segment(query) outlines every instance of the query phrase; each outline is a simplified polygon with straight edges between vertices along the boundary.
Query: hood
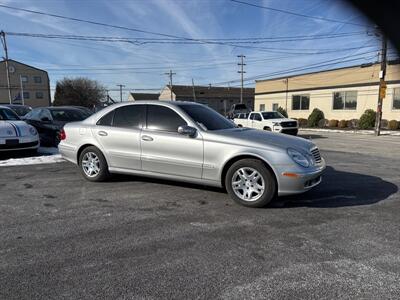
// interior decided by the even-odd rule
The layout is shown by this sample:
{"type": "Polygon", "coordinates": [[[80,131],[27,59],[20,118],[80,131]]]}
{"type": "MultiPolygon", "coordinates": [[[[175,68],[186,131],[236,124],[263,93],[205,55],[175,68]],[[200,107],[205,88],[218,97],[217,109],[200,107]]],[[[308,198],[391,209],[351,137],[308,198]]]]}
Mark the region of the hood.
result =
{"type": "Polygon", "coordinates": [[[233,128],[235,129],[222,130],[216,131],[211,133],[209,137],[207,134],[208,139],[213,139],[217,141],[222,141],[234,144],[257,147],[266,148],[277,148],[282,149],[293,148],[297,150],[301,150],[308,153],[311,148],[315,147],[315,144],[310,141],[303,138],[288,135],[284,134],[265,131],[249,128],[233,128]]]}
{"type": "Polygon", "coordinates": [[[266,119],[266,121],[277,122],[297,122],[296,120],[287,118],[279,118],[277,119],[266,119]]]}
{"type": "Polygon", "coordinates": [[[18,121],[1,120],[0,123],[0,137],[7,137],[5,138],[12,137],[18,137],[32,135],[29,131],[29,129],[30,125],[29,125],[23,121],[18,120],[18,121]]]}

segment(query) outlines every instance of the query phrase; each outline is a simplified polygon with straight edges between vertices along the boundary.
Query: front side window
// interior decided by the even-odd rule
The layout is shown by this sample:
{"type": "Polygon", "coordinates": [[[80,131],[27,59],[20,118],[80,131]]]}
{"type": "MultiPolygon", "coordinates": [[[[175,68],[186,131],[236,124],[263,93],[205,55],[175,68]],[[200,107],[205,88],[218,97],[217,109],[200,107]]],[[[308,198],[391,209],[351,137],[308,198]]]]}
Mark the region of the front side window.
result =
{"type": "Polygon", "coordinates": [[[257,113],[255,114],[254,115],[254,120],[259,121],[263,120],[262,119],[261,115],[257,113]]]}
{"type": "Polygon", "coordinates": [[[400,109],[400,88],[395,88],[393,91],[393,104],[392,108],[398,110],[396,109],[400,109]]]}
{"type": "Polygon", "coordinates": [[[293,95],[292,98],[292,110],[309,110],[310,96],[309,94],[305,94],[303,95],[293,95]]]}
{"type": "Polygon", "coordinates": [[[224,117],[212,109],[204,106],[193,104],[183,104],[178,106],[188,114],[191,119],[199,125],[202,129],[211,131],[216,130],[220,130],[224,129],[235,128],[235,124],[224,117]]]}
{"type": "Polygon", "coordinates": [[[336,110],[355,110],[357,106],[357,91],[346,91],[342,92],[334,92],[333,97],[333,109],[336,110]]]}
{"type": "Polygon", "coordinates": [[[115,110],[113,121],[113,127],[130,128],[141,128],[144,123],[145,109],[145,105],[129,105],[127,106],[120,107],[115,110]]]}
{"type": "Polygon", "coordinates": [[[158,105],[147,105],[147,128],[149,129],[162,131],[177,132],[179,126],[187,125],[186,121],[181,118],[176,112],[169,108],[164,106],[158,105]]]}

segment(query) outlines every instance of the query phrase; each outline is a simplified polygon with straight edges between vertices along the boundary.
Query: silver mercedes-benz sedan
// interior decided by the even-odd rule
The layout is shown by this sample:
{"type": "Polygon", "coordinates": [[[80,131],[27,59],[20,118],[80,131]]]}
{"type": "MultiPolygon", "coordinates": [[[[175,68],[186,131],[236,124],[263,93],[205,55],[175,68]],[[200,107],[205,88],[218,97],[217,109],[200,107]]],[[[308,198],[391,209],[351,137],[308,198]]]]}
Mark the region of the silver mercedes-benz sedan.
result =
{"type": "Polygon", "coordinates": [[[107,179],[111,173],[133,174],[201,184],[226,188],[227,192],[237,202],[248,207],[261,207],[266,205],[276,196],[302,193],[321,183],[321,174],[325,168],[325,163],[316,146],[311,141],[282,134],[247,128],[239,128],[232,122],[206,106],[191,102],[138,101],[134,103],[119,103],[106,108],[83,121],[66,124],[60,135],[59,151],[64,158],[78,165],[84,177],[91,181],[102,181],[107,179]]]}

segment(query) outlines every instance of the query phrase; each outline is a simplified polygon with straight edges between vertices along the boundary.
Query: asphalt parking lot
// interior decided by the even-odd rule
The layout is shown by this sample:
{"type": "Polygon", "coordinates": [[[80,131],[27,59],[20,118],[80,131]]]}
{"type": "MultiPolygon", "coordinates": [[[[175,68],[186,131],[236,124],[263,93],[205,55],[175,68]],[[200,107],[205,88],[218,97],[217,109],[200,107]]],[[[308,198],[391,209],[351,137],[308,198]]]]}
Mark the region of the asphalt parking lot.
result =
{"type": "Polygon", "coordinates": [[[398,299],[400,295],[400,160],[399,151],[400,137],[379,137],[344,134],[313,134],[307,133],[319,147],[328,164],[322,185],[306,194],[278,199],[270,207],[262,209],[249,209],[234,204],[225,193],[219,190],[190,185],[125,176],[117,176],[110,182],[98,184],[85,181],[74,166],[66,162],[42,165],[7,167],[0,167],[0,299],[205,299],[255,299],[259,298],[284,299],[304,298],[313,299],[398,299]]]}

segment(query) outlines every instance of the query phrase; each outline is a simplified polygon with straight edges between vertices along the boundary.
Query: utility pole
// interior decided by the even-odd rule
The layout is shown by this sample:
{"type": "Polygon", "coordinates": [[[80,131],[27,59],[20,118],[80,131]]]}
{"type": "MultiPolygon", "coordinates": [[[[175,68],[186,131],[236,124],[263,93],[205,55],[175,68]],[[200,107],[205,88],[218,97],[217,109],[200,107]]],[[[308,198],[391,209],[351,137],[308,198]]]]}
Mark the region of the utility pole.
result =
{"type": "Polygon", "coordinates": [[[376,122],[375,135],[377,136],[381,135],[380,134],[382,115],[382,109],[383,99],[385,98],[386,94],[386,86],[385,77],[387,61],[387,40],[385,35],[381,32],[382,43],[381,56],[381,69],[379,75],[380,80],[379,85],[378,103],[377,107],[376,122]]]}
{"type": "Polygon", "coordinates": [[[5,54],[5,58],[4,56],[6,70],[7,84],[8,93],[9,99],[9,103],[12,104],[12,99],[10,83],[10,78],[8,60],[8,52],[6,40],[6,35],[4,31],[0,31],[0,39],[3,45],[3,47],[5,54]]]}
{"type": "Polygon", "coordinates": [[[173,73],[171,69],[168,73],[164,73],[164,74],[169,76],[169,80],[170,92],[171,101],[173,101],[173,75],[176,75],[176,73],[173,73]]]}
{"type": "Polygon", "coordinates": [[[122,102],[122,88],[126,86],[121,84],[120,84],[116,85],[119,86],[120,90],[120,102],[122,102]]]}
{"type": "Polygon", "coordinates": [[[192,77],[192,83],[193,95],[193,99],[195,103],[196,101],[196,97],[195,90],[194,81],[192,77]]]}
{"type": "Polygon", "coordinates": [[[241,70],[237,72],[241,74],[241,88],[240,99],[240,103],[243,103],[243,77],[244,75],[242,74],[246,73],[243,69],[246,64],[244,64],[244,60],[245,56],[243,54],[236,56],[239,57],[241,60],[241,62],[237,64],[241,67],[241,70]]]}
{"type": "Polygon", "coordinates": [[[286,84],[286,96],[285,109],[287,113],[288,110],[287,106],[288,102],[288,82],[289,78],[286,78],[285,82],[286,84]]]}
{"type": "Polygon", "coordinates": [[[20,75],[20,81],[21,93],[21,97],[22,105],[25,105],[24,94],[23,83],[22,79],[22,75],[20,75]]]}

